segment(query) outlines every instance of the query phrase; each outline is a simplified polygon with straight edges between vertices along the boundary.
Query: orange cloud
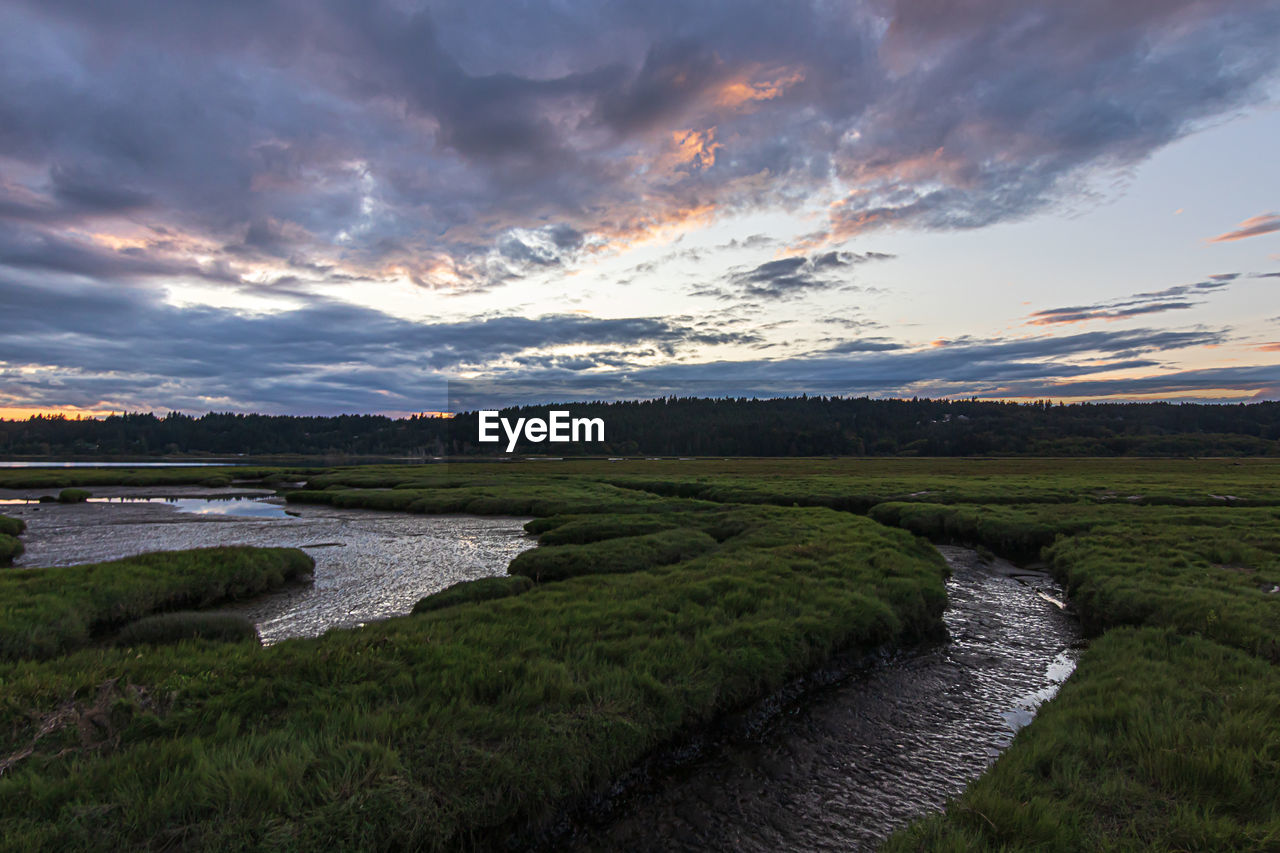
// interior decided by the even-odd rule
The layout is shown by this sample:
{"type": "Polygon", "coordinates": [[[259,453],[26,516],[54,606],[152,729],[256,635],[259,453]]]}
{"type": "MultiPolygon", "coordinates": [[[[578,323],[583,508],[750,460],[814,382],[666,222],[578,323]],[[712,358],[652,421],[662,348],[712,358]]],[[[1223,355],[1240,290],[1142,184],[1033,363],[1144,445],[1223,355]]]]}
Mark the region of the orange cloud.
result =
{"type": "Polygon", "coordinates": [[[117,252],[127,249],[147,249],[153,242],[143,237],[118,235],[107,233],[94,233],[89,235],[92,242],[117,252]]]}
{"type": "Polygon", "coordinates": [[[689,165],[699,169],[707,169],[714,165],[717,151],[724,146],[715,141],[716,128],[712,127],[705,131],[683,130],[673,132],[672,137],[674,165],[689,165]]]}
{"type": "Polygon", "coordinates": [[[713,100],[716,107],[736,109],[746,105],[774,99],[780,96],[789,88],[803,81],[806,77],[801,70],[785,69],[774,69],[772,79],[750,79],[755,75],[751,72],[739,76],[725,83],[714,93],[713,100]]]}
{"type": "Polygon", "coordinates": [[[716,214],[717,206],[713,203],[695,203],[654,214],[638,215],[618,223],[604,223],[593,231],[593,236],[603,241],[596,248],[623,251],[643,245],[668,240],[683,232],[709,224],[716,214]]]}
{"type": "Polygon", "coordinates": [[[1209,243],[1229,242],[1273,232],[1280,231],[1280,214],[1270,212],[1244,220],[1233,230],[1208,239],[1209,243]]]}
{"type": "Polygon", "coordinates": [[[1280,352],[1280,342],[1267,342],[1256,347],[1257,350],[1265,352],[1280,352]]]}
{"type": "Polygon", "coordinates": [[[930,152],[916,156],[871,163],[858,163],[841,171],[854,183],[866,185],[884,182],[911,184],[938,181],[953,186],[964,186],[972,183],[971,164],[965,157],[953,154],[941,146],[930,152]]]}
{"type": "Polygon", "coordinates": [[[831,245],[841,243],[869,229],[889,224],[894,218],[893,211],[884,209],[847,213],[846,209],[850,199],[859,194],[855,192],[845,199],[830,204],[830,226],[827,230],[815,232],[801,238],[778,253],[782,256],[789,256],[802,254],[831,245]]]}

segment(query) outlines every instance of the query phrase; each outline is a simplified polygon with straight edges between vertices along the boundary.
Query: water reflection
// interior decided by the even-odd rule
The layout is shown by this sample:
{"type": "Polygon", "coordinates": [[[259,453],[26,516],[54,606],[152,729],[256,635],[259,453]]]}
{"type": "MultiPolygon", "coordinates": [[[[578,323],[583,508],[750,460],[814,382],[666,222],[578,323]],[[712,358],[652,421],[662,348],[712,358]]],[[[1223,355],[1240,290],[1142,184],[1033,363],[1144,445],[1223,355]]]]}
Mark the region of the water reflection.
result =
{"type": "Polygon", "coordinates": [[[988,766],[1074,669],[1080,630],[1073,617],[1037,596],[1037,589],[1059,599],[1064,595],[1049,577],[1003,564],[987,565],[968,549],[942,547],[954,574],[948,585],[949,606],[944,616],[950,640],[901,656],[803,700],[763,732],[722,743],[698,762],[658,776],[618,805],[614,813],[578,824],[564,848],[581,851],[842,851],[875,849],[894,829],[927,812],[938,810],[988,766]]]}
{"type": "MultiPolygon", "coordinates": [[[[166,497],[144,497],[118,496],[87,499],[86,503],[97,504],[161,504],[183,513],[252,518],[284,518],[296,513],[286,509],[282,500],[253,496],[236,495],[198,498],[166,497]]],[[[0,498],[0,506],[24,506],[57,503],[49,498],[42,502],[39,497],[29,498],[0,498]]]]}
{"type": "Polygon", "coordinates": [[[96,499],[80,504],[26,504],[5,512],[26,521],[25,551],[16,564],[28,567],[105,561],[143,552],[237,544],[304,548],[317,563],[313,582],[229,607],[253,619],[265,643],[298,636],[315,636],[333,627],[348,627],[407,613],[420,598],[459,581],[504,574],[511,559],[536,542],[523,533],[523,517],[426,516],[317,506],[285,505],[259,498],[142,498],[130,496],[96,499]]]}
{"type": "Polygon", "coordinates": [[[290,516],[290,511],[286,509],[283,501],[252,497],[182,498],[166,498],[160,497],[144,498],[111,497],[107,498],[89,498],[88,503],[155,503],[167,505],[179,512],[206,515],[246,518],[285,518],[290,516]]]}

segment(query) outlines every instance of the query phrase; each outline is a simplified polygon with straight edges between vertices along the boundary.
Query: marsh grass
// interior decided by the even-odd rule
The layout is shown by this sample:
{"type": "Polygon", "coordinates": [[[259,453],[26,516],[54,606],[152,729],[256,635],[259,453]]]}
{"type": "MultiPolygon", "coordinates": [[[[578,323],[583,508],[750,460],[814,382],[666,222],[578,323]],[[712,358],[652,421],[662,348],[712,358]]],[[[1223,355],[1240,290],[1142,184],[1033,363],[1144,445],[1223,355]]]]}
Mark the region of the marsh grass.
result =
{"type": "Polygon", "coordinates": [[[516,595],[526,592],[534,587],[534,581],[525,576],[508,576],[504,577],[490,577],[458,582],[440,591],[419,600],[410,611],[415,614],[425,613],[461,604],[484,601],[516,595]]]}
{"type": "Polygon", "coordinates": [[[75,488],[67,488],[61,490],[57,498],[59,503],[68,504],[82,503],[87,501],[92,495],[91,491],[75,488]]]}
{"type": "Polygon", "coordinates": [[[145,554],[110,562],[50,568],[14,569],[0,573],[0,660],[49,658],[89,644],[97,636],[155,612],[183,608],[201,608],[274,589],[312,570],[314,561],[300,550],[239,547],[223,547],[145,554]]]}
{"type": "Polygon", "coordinates": [[[1108,628],[1127,625],[1168,627],[1190,635],[1204,636],[1280,663],[1280,594],[1269,592],[1280,584],[1280,509],[1269,507],[1181,507],[1078,504],[1022,507],[888,503],[873,507],[871,517],[936,540],[975,544],[1021,562],[1041,557],[1066,588],[1088,632],[1097,635],[1108,628]]]}
{"type": "Polygon", "coordinates": [[[1095,525],[1088,533],[1059,540],[1044,551],[1052,571],[1063,579],[1091,634],[1124,624],[1166,627],[1187,635],[1202,636],[1280,664],[1280,594],[1272,591],[1280,587],[1280,509],[1237,509],[1190,512],[1154,512],[1133,518],[1123,524],[1095,525]]]}
{"type": "Polygon", "coordinates": [[[736,460],[697,462],[577,462],[375,467],[315,472],[291,501],[400,511],[529,514],[542,545],[523,560],[564,573],[531,589],[521,574],[469,584],[428,597],[415,615],[262,649],[247,643],[85,648],[50,659],[0,663],[0,848],[28,850],[152,848],[312,850],[318,847],[444,850],[491,848],[553,819],[564,805],[600,790],[670,739],[767,694],[842,649],[895,647],[938,632],[946,566],[920,535],[974,542],[1006,556],[1045,556],[1072,588],[1074,604],[1098,637],[1077,672],[995,765],[943,816],[929,818],[890,841],[890,849],[1275,849],[1280,691],[1265,639],[1280,600],[1262,589],[1275,580],[1280,468],[1274,461],[1168,460],[736,460]],[[675,562],[634,556],[678,543],[682,536],[702,550],[675,562]],[[57,720],[83,719],[105,707],[102,735],[57,720]]]}
{"type": "Polygon", "coordinates": [[[945,598],[941,557],[909,534],[828,509],[732,508],[742,531],[692,560],[621,574],[588,574],[542,585],[518,595],[452,606],[262,649],[232,643],[213,651],[195,644],[156,647],[140,657],[115,649],[93,649],[43,662],[20,662],[4,667],[0,755],[32,750],[0,778],[0,823],[7,846],[28,850],[158,847],[312,849],[319,847],[445,850],[490,845],[550,819],[563,804],[607,785],[652,750],[686,730],[766,695],[841,649],[890,647],[938,631],[945,598]],[[110,683],[119,692],[109,747],[87,751],[72,729],[41,730],[41,723],[71,698],[86,706],[110,683]],[[139,697],[171,697],[156,706],[139,697]]]}
{"type": "Polygon", "coordinates": [[[309,481],[307,489],[287,492],[288,502],[332,505],[337,507],[358,508],[433,514],[462,513],[492,515],[523,515],[546,516],[570,513],[589,514],[616,512],[639,512],[656,509],[672,510],[680,507],[664,501],[661,497],[590,480],[583,481],[533,478],[512,478],[511,482],[468,485],[445,484],[425,487],[399,487],[388,489],[345,488],[331,484],[324,489],[311,488],[316,484],[309,481]]]}
{"type": "Polygon", "coordinates": [[[128,624],[115,634],[113,641],[118,646],[131,646],[179,642],[186,640],[203,640],[219,642],[258,642],[258,635],[252,622],[242,615],[233,613],[202,611],[177,611],[148,616],[128,624]]]}
{"type": "Polygon", "coordinates": [[[932,541],[979,545],[1012,560],[1023,562],[1039,559],[1043,549],[1061,536],[1086,531],[1096,524],[1115,520],[1118,513],[1131,509],[1127,507],[1099,506],[1087,503],[1020,506],[927,503],[890,501],[874,505],[867,514],[880,523],[909,530],[932,541]]]}
{"type": "Polygon", "coordinates": [[[540,545],[551,545],[586,544],[602,540],[658,533],[678,526],[680,522],[669,513],[636,513],[627,515],[577,517],[573,516],[554,516],[536,519],[526,524],[526,531],[538,535],[540,545]]]}
{"type": "Polygon", "coordinates": [[[23,553],[24,547],[18,536],[26,530],[25,522],[19,519],[0,515],[0,566],[10,565],[12,561],[23,553]]]}
{"type": "Polygon", "coordinates": [[[523,552],[510,563],[509,572],[514,575],[524,575],[538,582],[554,581],[589,574],[634,572],[683,561],[718,547],[716,539],[701,530],[678,528],[648,534],[602,539],[585,544],[545,546],[523,552]]]}
{"type": "Polygon", "coordinates": [[[1090,646],[1070,679],[988,771],[938,815],[926,818],[893,836],[884,848],[889,853],[913,851],[1038,850],[1273,851],[1280,841],[1280,671],[1258,658],[1216,643],[1167,630],[1123,628],[1107,632],[1090,646]]]}
{"type": "Polygon", "coordinates": [[[0,469],[0,489],[32,489],[109,486],[160,486],[199,485],[206,480],[255,480],[271,477],[290,479],[303,477],[315,473],[315,469],[304,469],[248,466],[145,468],[64,468],[22,468],[0,469]]]}

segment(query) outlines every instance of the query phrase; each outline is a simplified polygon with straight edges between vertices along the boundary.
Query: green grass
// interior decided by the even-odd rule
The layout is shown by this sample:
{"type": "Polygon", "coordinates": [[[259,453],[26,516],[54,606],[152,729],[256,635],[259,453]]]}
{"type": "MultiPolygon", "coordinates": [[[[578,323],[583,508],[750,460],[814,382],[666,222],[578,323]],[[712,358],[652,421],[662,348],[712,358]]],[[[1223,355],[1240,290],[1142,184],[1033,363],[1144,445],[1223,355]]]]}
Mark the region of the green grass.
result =
{"type": "Polygon", "coordinates": [[[1087,503],[1026,507],[885,503],[872,508],[871,517],[937,540],[974,543],[1016,560],[1043,558],[1067,589],[1088,633],[1094,634],[1121,625],[1168,627],[1190,635],[1207,637],[1280,663],[1280,594],[1269,592],[1280,585],[1280,509],[1269,507],[1100,506],[1087,503]]]}
{"type": "Polygon", "coordinates": [[[302,478],[314,473],[314,469],[301,469],[248,466],[206,466],[201,467],[133,468],[22,468],[0,469],[0,489],[34,489],[97,486],[159,486],[198,485],[207,480],[258,480],[270,477],[302,478]]]}
{"type": "Polygon", "coordinates": [[[447,607],[517,595],[531,590],[535,584],[530,578],[522,576],[507,576],[505,577],[489,577],[455,583],[445,589],[421,599],[413,606],[412,613],[416,614],[425,613],[447,607]]]}
{"type": "Polygon", "coordinates": [[[1059,540],[1045,551],[1051,570],[1063,580],[1090,633],[1125,624],[1167,627],[1187,635],[1206,637],[1280,664],[1280,593],[1271,591],[1280,588],[1280,509],[1205,510],[1153,510],[1133,513],[1121,523],[1095,525],[1087,533],[1059,540]]]}
{"type": "Polygon", "coordinates": [[[682,528],[641,535],[606,539],[589,543],[541,547],[523,552],[512,561],[509,568],[510,573],[526,576],[538,582],[555,581],[586,574],[633,572],[684,561],[715,548],[718,544],[713,537],[700,530],[682,528]]]}
{"type": "Polygon", "coordinates": [[[83,503],[92,497],[92,493],[88,490],[73,488],[67,488],[61,490],[58,496],[58,502],[65,504],[83,503]]]}
{"type": "Polygon", "coordinates": [[[1280,459],[937,459],[768,459],[629,461],[570,460],[561,462],[465,463],[416,466],[372,466],[337,469],[309,475],[309,487],[438,489],[489,484],[502,486],[523,481],[581,483],[592,480],[667,496],[740,503],[821,506],[863,512],[874,504],[894,500],[916,500],[937,503],[1015,504],[1092,502],[1105,505],[1152,504],[1221,506],[1280,505],[1280,459]]]}
{"type": "Polygon", "coordinates": [[[0,660],[55,657],[90,643],[96,636],[155,612],[183,608],[200,608],[273,589],[312,570],[314,561],[300,550],[229,547],[146,554],[110,562],[51,568],[15,569],[0,573],[0,660]]]}
{"type": "Polygon", "coordinates": [[[1110,631],[1094,642],[1069,680],[987,773],[948,806],[945,814],[927,818],[896,834],[884,848],[889,853],[912,851],[1031,850],[1272,851],[1280,848],[1280,670],[1250,655],[1208,641],[1158,629],[1122,629],[1110,631]]]}
{"type": "Polygon", "coordinates": [[[904,528],[933,541],[980,545],[1015,561],[1031,561],[1039,558],[1043,549],[1061,536],[1082,532],[1097,524],[1117,521],[1132,514],[1132,506],[1105,506],[1086,502],[1020,505],[940,504],[935,503],[890,501],[874,505],[867,514],[883,524],[904,528]]]}
{"type": "Polygon", "coordinates": [[[24,547],[18,536],[25,531],[26,525],[22,520],[0,515],[0,566],[6,566],[23,553],[24,547]]]}
{"type": "Polygon", "coordinates": [[[543,585],[521,595],[468,603],[266,648],[161,646],[141,656],[98,648],[44,662],[20,662],[4,668],[0,755],[31,751],[0,778],[0,823],[7,846],[16,849],[113,849],[173,845],[209,849],[245,846],[304,851],[321,846],[444,850],[494,841],[523,826],[542,824],[566,801],[601,789],[655,748],[683,732],[767,694],[842,649],[892,646],[937,632],[944,599],[942,560],[909,534],[828,509],[735,509],[742,532],[692,560],[624,574],[591,574],[543,585]],[[80,710],[105,701],[113,708],[107,747],[85,746],[74,727],[45,729],[69,698],[80,710]]]}
{"type": "Polygon", "coordinates": [[[514,575],[461,584],[423,600],[410,616],[278,645],[184,643],[129,648],[91,645],[44,660],[9,660],[0,670],[0,848],[30,850],[160,847],[310,849],[320,846],[441,850],[491,846],[553,818],[565,804],[603,789],[656,747],[757,699],[828,659],[836,650],[899,647],[939,631],[945,565],[917,536],[968,542],[1017,559],[1045,558],[1095,638],[1077,673],[985,776],[947,810],[896,835],[890,849],[1275,849],[1280,749],[1276,650],[1280,541],[1280,463],[1274,460],[948,460],[760,460],[608,463],[599,461],[368,467],[315,472],[290,501],[395,511],[528,515],[541,545],[513,560],[514,575]]]}
{"type": "Polygon", "coordinates": [[[525,527],[528,532],[538,535],[540,544],[547,545],[585,544],[602,540],[655,533],[675,527],[680,523],[668,513],[635,513],[610,517],[598,516],[554,516],[539,518],[527,523],[525,527]]]}
{"type": "Polygon", "coordinates": [[[218,642],[258,642],[258,636],[253,623],[242,615],[231,613],[203,611],[177,611],[148,616],[126,625],[112,638],[115,644],[121,646],[132,646],[179,642],[189,640],[204,640],[218,642]]]}
{"type": "Polygon", "coordinates": [[[638,512],[657,508],[672,509],[677,507],[657,496],[589,480],[546,480],[539,478],[514,478],[508,482],[479,483],[471,485],[446,484],[412,488],[370,489],[329,487],[324,490],[310,489],[287,492],[287,500],[296,503],[325,504],[340,507],[437,514],[460,513],[495,515],[531,515],[542,516],[572,513],[638,512]]]}
{"type": "Polygon", "coordinates": [[[686,462],[576,463],[576,469],[563,462],[557,469],[659,494],[725,502],[823,506],[862,513],[885,501],[920,501],[945,504],[1019,505],[1087,502],[1106,505],[1235,506],[1280,505],[1280,459],[1180,459],[1158,460],[1118,459],[841,459],[837,460],[737,460],[686,462]]]}

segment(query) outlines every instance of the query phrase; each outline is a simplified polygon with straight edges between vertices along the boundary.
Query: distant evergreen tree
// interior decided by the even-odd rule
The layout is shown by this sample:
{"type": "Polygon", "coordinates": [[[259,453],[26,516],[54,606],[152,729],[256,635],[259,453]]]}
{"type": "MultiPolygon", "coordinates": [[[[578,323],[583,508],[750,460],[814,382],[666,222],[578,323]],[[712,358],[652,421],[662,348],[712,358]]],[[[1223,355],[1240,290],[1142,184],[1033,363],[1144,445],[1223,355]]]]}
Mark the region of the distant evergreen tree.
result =
{"type": "MultiPolygon", "coordinates": [[[[1280,402],[1228,405],[1152,403],[1055,403],[1047,400],[1026,404],[981,400],[880,399],[815,396],[770,399],[669,397],[654,400],[555,404],[579,417],[602,417],[606,424],[606,441],[595,444],[520,444],[517,452],[556,455],[779,456],[1168,455],[1280,455],[1280,402]]],[[[99,419],[35,416],[25,420],[0,420],[0,455],[53,457],[194,455],[467,456],[499,455],[506,445],[478,444],[476,413],[464,413],[452,419],[424,416],[396,419],[375,415],[312,417],[211,413],[196,417],[172,411],[162,417],[149,413],[127,413],[99,419]]],[[[545,416],[548,405],[503,411],[505,417],[545,416]]]]}

